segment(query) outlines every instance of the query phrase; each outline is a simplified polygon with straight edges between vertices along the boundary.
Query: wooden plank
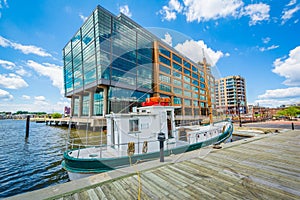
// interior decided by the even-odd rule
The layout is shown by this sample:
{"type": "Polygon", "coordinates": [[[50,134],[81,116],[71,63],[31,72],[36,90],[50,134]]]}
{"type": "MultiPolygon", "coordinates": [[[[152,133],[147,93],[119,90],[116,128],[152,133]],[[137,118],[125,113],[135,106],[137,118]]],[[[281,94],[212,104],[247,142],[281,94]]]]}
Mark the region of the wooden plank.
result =
{"type": "Polygon", "coordinates": [[[105,194],[102,190],[101,187],[96,187],[94,190],[99,198],[99,199],[103,200],[101,199],[106,200],[107,200],[107,198],[105,194]]]}

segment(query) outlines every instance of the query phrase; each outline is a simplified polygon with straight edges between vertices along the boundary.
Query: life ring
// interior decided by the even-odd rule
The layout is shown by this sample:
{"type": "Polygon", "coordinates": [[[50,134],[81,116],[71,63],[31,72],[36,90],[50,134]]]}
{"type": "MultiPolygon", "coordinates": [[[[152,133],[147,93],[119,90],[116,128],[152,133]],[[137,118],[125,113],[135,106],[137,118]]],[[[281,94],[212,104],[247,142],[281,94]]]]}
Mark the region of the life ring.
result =
{"type": "Polygon", "coordinates": [[[148,149],[148,142],[146,141],[144,141],[143,144],[142,152],[145,153],[147,153],[148,149]]]}

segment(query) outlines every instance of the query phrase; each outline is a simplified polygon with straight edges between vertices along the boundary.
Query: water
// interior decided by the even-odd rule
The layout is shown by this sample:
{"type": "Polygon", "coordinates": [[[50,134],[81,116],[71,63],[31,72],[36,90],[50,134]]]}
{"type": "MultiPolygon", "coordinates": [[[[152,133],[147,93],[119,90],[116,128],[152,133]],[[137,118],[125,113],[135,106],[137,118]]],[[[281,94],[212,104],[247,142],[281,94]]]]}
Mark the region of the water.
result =
{"type": "Polygon", "coordinates": [[[65,144],[68,130],[60,127],[47,126],[41,122],[41,124],[33,122],[30,123],[30,129],[29,138],[25,140],[25,133],[26,121],[22,120],[0,120],[0,198],[6,197],[54,185],[68,181],[68,176],[61,166],[61,162],[63,158],[63,153],[65,149],[65,144]]]}

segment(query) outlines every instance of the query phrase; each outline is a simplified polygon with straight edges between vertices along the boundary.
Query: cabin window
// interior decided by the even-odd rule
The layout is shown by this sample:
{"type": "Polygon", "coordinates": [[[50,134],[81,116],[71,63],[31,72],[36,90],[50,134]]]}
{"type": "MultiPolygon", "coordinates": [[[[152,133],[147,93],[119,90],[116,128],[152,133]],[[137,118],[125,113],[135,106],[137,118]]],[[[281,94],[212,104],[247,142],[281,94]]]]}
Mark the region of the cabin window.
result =
{"type": "Polygon", "coordinates": [[[131,132],[135,132],[139,131],[139,120],[137,119],[130,119],[129,122],[129,131],[131,132]]]}

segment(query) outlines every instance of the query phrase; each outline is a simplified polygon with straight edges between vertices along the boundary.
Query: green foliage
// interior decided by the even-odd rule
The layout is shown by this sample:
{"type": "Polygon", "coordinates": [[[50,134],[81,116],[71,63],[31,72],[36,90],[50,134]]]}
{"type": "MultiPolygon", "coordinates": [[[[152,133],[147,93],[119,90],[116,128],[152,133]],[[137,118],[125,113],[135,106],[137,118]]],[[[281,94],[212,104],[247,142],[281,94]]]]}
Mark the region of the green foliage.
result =
{"type": "Polygon", "coordinates": [[[294,117],[300,114],[300,107],[296,106],[291,106],[287,108],[286,108],[283,110],[278,111],[277,114],[277,115],[290,117],[294,117]]]}
{"type": "Polygon", "coordinates": [[[51,117],[54,118],[61,118],[62,116],[62,114],[58,113],[55,113],[51,114],[51,117]]]}

